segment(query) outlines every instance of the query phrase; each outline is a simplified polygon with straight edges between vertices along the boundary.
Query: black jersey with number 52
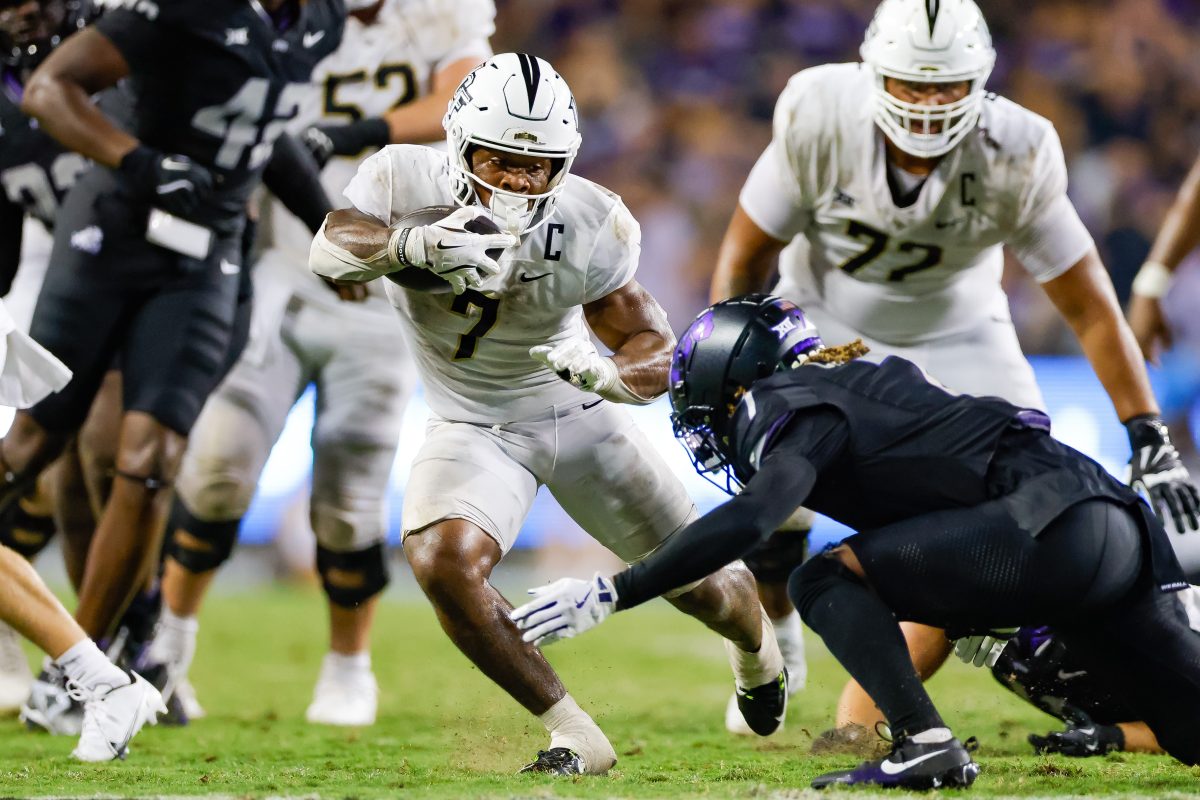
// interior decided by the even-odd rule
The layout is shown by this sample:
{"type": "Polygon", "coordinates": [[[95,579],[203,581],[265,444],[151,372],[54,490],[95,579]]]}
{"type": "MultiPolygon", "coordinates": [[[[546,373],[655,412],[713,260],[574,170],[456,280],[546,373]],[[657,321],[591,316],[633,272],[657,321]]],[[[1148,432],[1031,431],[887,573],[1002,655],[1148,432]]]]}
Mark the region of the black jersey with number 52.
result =
{"type": "Polygon", "coordinates": [[[118,48],[131,68],[129,83],[135,102],[133,133],[144,143],[163,152],[183,154],[211,169],[217,177],[217,196],[195,219],[220,230],[238,218],[271,153],[274,141],[297,111],[313,66],[339,46],[346,12],[342,0],[299,0],[294,18],[280,25],[254,0],[106,0],[107,9],[94,26],[118,48]]]}

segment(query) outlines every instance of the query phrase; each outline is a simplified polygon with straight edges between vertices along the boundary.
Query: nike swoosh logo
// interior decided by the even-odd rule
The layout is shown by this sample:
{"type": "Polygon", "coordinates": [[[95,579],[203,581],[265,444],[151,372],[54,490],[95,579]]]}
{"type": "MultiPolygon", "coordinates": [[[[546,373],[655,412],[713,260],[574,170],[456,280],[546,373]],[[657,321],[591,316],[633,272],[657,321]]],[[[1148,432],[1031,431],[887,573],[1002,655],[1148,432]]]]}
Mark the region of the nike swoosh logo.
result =
{"type": "Polygon", "coordinates": [[[575,606],[577,609],[581,609],[586,603],[591,594],[592,589],[590,587],[588,591],[584,596],[575,606]]]}
{"type": "Polygon", "coordinates": [[[519,275],[521,282],[532,282],[540,279],[546,277],[552,273],[548,272],[534,276],[530,276],[523,272],[519,275]]]}
{"type": "Polygon", "coordinates": [[[447,245],[441,242],[439,242],[435,245],[435,249],[444,251],[445,250],[456,249],[466,246],[464,245],[447,245]]]}
{"type": "Polygon", "coordinates": [[[948,748],[928,753],[905,762],[893,762],[889,760],[885,760],[881,763],[880,768],[885,774],[892,775],[898,774],[918,764],[928,760],[936,756],[949,751],[948,748]]]}
{"type": "Polygon", "coordinates": [[[303,36],[303,44],[305,48],[311,48],[324,37],[325,31],[321,31],[305,33],[303,36]]]}
{"type": "Polygon", "coordinates": [[[1086,670],[1082,670],[1070,672],[1065,672],[1060,669],[1057,673],[1058,679],[1064,681],[1088,674],[1086,670]]]}
{"type": "Polygon", "coordinates": [[[193,183],[189,180],[182,179],[173,181],[161,185],[156,188],[157,194],[162,195],[168,194],[182,190],[193,190],[193,183]]]}
{"type": "Polygon", "coordinates": [[[582,405],[582,409],[585,410],[592,408],[604,401],[602,398],[595,401],[589,403],[585,403],[582,405]]]}

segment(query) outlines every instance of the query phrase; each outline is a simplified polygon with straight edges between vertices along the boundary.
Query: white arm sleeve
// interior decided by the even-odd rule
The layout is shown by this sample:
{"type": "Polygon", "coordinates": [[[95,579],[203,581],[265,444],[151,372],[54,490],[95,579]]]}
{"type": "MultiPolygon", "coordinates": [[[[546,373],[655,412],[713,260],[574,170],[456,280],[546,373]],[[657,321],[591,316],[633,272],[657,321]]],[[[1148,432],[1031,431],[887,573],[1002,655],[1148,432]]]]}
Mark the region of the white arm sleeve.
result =
{"type": "Polygon", "coordinates": [[[1022,195],[1017,218],[1017,228],[1007,242],[1013,253],[1025,268],[1038,282],[1043,283],[1058,277],[1079,261],[1094,245],[1093,239],[1083,224],[1067,195],[1067,172],[1059,138],[1053,128],[1048,128],[1031,166],[1027,186],[1022,195]]]}

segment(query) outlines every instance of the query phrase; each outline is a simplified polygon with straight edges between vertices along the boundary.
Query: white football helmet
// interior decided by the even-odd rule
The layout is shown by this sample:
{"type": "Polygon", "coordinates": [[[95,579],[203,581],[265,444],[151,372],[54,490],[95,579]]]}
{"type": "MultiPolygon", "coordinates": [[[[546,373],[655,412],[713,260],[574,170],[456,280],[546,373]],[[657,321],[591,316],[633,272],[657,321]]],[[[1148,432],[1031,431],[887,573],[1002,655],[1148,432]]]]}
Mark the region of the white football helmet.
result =
{"type": "Polygon", "coordinates": [[[946,154],[977,125],[984,97],[984,85],[994,65],[995,55],[986,21],[973,0],[884,0],[878,8],[866,34],[860,53],[863,60],[874,72],[876,83],[873,95],[875,121],[892,142],[904,151],[915,156],[931,158],[946,154]],[[886,91],[884,83],[887,77],[922,83],[970,81],[970,86],[967,96],[953,103],[932,105],[905,102],[886,91]]]}
{"type": "Polygon", "coordinates": [[[564,79],[543,59],[522,53],[502,53],[488,59],[466,76],[451,100],[442,124],[447,134],[454,198],[461,206],[476,202],[475,184],[484,185],[491,193],[489,208],[498,226],[520,236],[548,221],[581,142],[577,112],[572,94],[564,79]],[[486,184],[473,174],[467,151],[472,145],[524,155],[546,156],[557,162],[546,192],[539,194],[520,194],[486,184]]]}

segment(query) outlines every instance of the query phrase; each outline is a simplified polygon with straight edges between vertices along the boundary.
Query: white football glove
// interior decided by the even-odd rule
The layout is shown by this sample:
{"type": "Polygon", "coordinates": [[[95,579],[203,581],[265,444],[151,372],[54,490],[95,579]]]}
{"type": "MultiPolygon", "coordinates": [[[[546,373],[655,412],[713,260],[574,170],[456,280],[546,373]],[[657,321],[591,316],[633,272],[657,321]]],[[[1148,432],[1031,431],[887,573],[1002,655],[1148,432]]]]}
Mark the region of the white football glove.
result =
{"type": "Polygon", "coordinates": [[[596,572],[590,581],[570,578],[564,578],[544,586],[528,590],[533,599],[510,612],[510,618],[523,633],[523,640],[541,647],[559,640],[574,637],[598,625],[615,611],[618,598],[611,579],[596,572]]]}
{"type": "Polygon", "coordinates": [[[499,250],[519,244],[519,238],[511,233],[480,234],[467,231],[464,226],[479,215],[478,210],[464,206],[438,222],[428,225],[394,230],[389,242],[389,249],[395,263],[402,268],[422,268],[430,270],[447,281],[455,294],[461,294],[468,289],[475,289],[489,277],[501,272],[500,266],[486,251],[495,249],[499,250]]]}
{"type": "Polygon", "coordinates": [[[1012,637],[1018,632],[1018,627],[1008,629],[995,629],[990,635],[972,636],[957,639],[954,643],[954,652],[957,657],[964,662],[979,667],[985,666],[990,668],[994,665],[1012,637]]]}
{"type": "Polygon", "coordinates": [[[530,349],[529,353],[532,358],[542,363],[574,386],[585,392],[604,393],[614,388],[619,378],[617,367],[611,358],[601,357],[590,339],[574,338],[556,345],[538,345],[530,349]]]}

